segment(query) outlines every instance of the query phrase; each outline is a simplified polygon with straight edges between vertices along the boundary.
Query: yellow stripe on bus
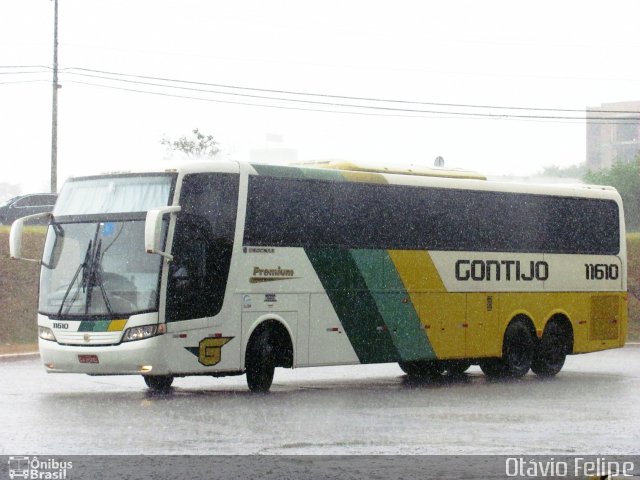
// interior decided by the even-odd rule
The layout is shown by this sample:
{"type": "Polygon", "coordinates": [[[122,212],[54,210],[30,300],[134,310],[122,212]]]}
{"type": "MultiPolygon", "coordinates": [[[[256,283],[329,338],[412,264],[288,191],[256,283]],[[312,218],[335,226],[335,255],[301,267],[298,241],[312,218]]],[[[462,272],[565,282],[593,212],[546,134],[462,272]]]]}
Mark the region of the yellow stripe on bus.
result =
{"type": "Polygon", "coordinates": [[[126,325],[127,321],[126,319],[121,319],[123,320],[112,320],[109,325],[107,331],[113,332],[114,331],[122,331],[126,325]]]}
{"type": "Polygon", "coordinates": [[[388,183],[385,177],[378,173],[361,172],[353,171],[342,171],[341,173],[345,180],[352,182],[358,182],[380,184],[384,184],[388,183]]]}
{"type": "Polygon", "coordinates": [[[388,253],[393,262],[407,292],[445,292],[446,288],[428,252],[426,251],[400,250],[389,250],[388,253]]]}

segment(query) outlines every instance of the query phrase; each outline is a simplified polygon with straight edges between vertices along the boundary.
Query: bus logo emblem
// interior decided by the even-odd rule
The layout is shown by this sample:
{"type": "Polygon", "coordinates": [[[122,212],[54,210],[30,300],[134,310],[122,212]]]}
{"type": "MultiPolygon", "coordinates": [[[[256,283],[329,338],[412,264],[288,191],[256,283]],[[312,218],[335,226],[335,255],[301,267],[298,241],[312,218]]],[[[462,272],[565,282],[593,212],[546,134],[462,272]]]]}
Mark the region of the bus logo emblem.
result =
{"type": "Polygon", "coordinates": [[[279,266],[277,268],[265,269],[258,267],[253,267],[253,275],[249,279],[249,283],[253,284],[258,283],[295,279],[300,277],[295,277],[295,273],[293,269],[284,268],[284,269],[279,266]]]}
{"type": "Polygon", "coordinates": [[[187,350],[198,357],[198,362],[205,366],[214,366],[221,362],[221,348],[235,337],[208,337],[201,340],[198,347],[186,347],[187,350]]]}

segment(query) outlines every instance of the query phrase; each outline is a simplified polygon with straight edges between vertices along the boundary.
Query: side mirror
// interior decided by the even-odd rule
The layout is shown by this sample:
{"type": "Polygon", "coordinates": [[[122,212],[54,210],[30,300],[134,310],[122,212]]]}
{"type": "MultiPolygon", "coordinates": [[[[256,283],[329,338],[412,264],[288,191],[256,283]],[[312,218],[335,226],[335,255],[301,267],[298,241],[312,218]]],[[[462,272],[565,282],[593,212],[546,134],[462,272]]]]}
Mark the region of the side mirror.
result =
{"type": "Polygon", "coordinates": [[[52,214],[50,211],[42,213],[31,215],[17,219],[12,224],[10,232],[10,258],[35,262],[39,262],[41,260],[24,258],[22,256],[22,240],[24,224],[27,221],[35,220],[45,218],[51,218],[52,214]]]}
{"type": "Polygon", "coordinates": [[[174,214],[181,211],[181,206],[172,206],[162,208],[149,210],[147,213],[145,225],[145,249],[147,253],[158,254],[172,261],[173,256],[163,251],[161,245],[162,235],[161,237],[163,215],[168,214],[174,214]]]}

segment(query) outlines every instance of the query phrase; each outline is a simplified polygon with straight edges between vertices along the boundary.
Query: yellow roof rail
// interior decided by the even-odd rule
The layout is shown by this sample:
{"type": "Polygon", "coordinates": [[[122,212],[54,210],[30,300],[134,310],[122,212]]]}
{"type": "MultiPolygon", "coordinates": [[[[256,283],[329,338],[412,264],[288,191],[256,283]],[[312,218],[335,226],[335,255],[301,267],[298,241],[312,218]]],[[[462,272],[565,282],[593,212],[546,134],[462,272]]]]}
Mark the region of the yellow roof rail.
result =
{"type": "Polygon", "coordinates": [[[452,169],[447,169],[435,167],[386,167],[360,164],[352,162],[339,160],[328,160],[326,161],[315,161],[302,163],[301,165],[320,168],[373,173],[380,173],[436,177],[486,180],[486,176],[476,172],[464,170],[452,169]]]}

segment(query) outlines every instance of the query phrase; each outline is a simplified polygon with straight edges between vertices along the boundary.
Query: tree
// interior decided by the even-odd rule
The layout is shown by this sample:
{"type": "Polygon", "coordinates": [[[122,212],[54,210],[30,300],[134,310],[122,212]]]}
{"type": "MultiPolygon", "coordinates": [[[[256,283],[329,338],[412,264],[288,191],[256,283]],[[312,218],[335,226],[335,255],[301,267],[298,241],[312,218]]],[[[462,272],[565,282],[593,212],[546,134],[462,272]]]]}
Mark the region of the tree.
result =
{"type": "Polygon", "coordinates": [[[620,194],[623,200],[627,230],[632,231],[636,231],[640,230],[640,154],[631,162],[623,162],[619,161],[615,163],[609,168],[596,171],[588,171],[583,178],[587,183],[612,186],[616,188],[620,194]]]}
{"type": "Polygon", "coordinates": [[[566,167],[550,166],[545,166],[540,174],[541,176],[548,177],[571,178],[579,178],[583,177],[586,172],[586,168],[584,164],[579,164],[566,167]]]}
{"type": "Polygon", "coordinates": [[[197,128],[192,131],[192,137],[183,136],[174,141],[164,138],[159,142],[172,150],[184,153],[191,158],[204,158],[213,159],[219,152],[218,144],[212,135],[205,135],[197,128]]]}

